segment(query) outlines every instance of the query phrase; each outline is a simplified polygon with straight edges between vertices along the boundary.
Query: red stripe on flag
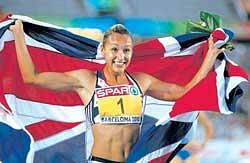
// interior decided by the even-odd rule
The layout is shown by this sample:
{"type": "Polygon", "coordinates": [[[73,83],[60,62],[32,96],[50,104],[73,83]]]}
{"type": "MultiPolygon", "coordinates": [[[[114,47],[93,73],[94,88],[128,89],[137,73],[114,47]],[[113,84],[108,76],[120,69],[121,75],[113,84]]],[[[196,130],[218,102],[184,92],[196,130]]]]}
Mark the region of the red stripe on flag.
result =
{"type": "Polygon", "coordinates": [[[150,40],[146,40],[148,41],[138,43],[134,45],[133,50],[134,52],[133,57],[136,58],[141,58],[143,59],[145,57],[152,56],[152,55],[157,58],[161,58],[164,57],[165,50],[164,46],[160,43],[158,39],[152,39],[150,40]]]}
{"type": "Polygon", "coordinates": [[[222,97],[217,97],[216,75],[214,71],[208,74],[207,77],[202,80],[182,97],[176,101],[175,105],[173,107],[173,111],[170,112],[170,116],[172,117],[188,112],[201,110],[206,111],[210,111],[219,112],[218,98],[224,98],[222,97]]]}
{"type": "Polygon", "coordinates": [[[226,39],[226,35],[225,35],[224,31],[218,30],[216,30],[212,32],[213,41],[215,42],[219,40],[225,40],[226,39]]]}
{"type": "Polygon", "coordinates": [[[33,137],[35,141],[45,138],[58,133],[65,130],[70,129],[80,124],[80,122],[76,123],[66,123],[60,122],[49,120],[46,120],[26,126],[26,129],[30,132],[33,137]]]}
{"type": "MultiPolygon", "coordinates": [[[[3,93],[2,80],[0,82],[0,103],[7,109],[11,112],[11,110],[9,106],[8,105],[3,93]]],[[[2,71],[3,69],[0,64],[0,79],[2,79],[2,71]]]]}
{"type": "Polygon", "coordinates": [[[151,163],[166,163],[167,159],[169,158],[172,153],[167,153],[169,154],[166,154],[160,157],[154,159],[148,162],[151,163]]]}
{"type": "Polygon", "coordinates": [[[247,81],[248,79],[248,74],[240,67],[236,65],[231,64],[233,63],[227,62],[226,69],[228,73],[228,76],[239,76],[245,78],[247,81]]]}

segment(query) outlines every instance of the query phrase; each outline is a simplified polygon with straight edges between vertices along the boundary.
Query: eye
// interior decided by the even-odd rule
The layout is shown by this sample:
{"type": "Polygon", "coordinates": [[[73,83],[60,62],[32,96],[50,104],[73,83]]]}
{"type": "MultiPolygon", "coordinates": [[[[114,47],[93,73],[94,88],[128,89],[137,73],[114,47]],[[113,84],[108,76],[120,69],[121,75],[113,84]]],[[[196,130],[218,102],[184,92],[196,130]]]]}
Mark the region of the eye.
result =
{"type": "Polygon", "coordinates": [[[110,49],[112,50],[111,51],[116,53],[117,51],[118,53],[118,48],[114,47],[110,49]]]}
{"type": "Polygon", "coordinates": [[[131,50],[128,48],[126,48],[122,51],[126,54],[129,53],[131,50]]]}

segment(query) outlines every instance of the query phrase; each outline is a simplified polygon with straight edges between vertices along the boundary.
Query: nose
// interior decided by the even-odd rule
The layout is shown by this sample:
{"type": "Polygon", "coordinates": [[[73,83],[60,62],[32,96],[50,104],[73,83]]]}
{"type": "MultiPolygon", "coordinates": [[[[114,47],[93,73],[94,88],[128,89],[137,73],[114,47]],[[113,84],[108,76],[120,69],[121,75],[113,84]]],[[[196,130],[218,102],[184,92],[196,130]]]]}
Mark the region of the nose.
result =
{"type": "Polygon", "coordinates": [[[124,59],[125,57],[125,52],[124,54],[123,50],[119,50],[117,54],[117,58],[120,60],[124,59]]]}

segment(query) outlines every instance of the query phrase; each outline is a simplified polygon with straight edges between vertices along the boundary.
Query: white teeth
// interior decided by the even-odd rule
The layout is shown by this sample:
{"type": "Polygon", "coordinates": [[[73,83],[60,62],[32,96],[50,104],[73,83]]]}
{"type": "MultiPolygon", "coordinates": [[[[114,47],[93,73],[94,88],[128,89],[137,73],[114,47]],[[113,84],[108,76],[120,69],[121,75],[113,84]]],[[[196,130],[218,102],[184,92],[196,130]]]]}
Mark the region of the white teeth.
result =
{"type": "Polygon", "coordinates": [[[118,65],[123,65],[125,63],[118,62],[114,63],[118,65]]]}
{"type": "Polygon", "coordinates": [[[124,62],[114,61],[114,63],[119,64],[126,64],[126,62],[124,62]]]}

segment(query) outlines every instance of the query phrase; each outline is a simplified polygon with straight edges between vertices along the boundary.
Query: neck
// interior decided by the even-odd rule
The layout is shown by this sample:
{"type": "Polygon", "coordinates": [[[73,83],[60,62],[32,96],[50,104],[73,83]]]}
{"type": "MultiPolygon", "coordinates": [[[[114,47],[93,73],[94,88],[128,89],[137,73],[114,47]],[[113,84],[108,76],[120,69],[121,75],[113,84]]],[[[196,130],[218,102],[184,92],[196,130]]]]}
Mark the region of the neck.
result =
{"type": "Polygon", "coordinates": [[[121,72],[121,73],[114,72],[106,66],[105,65],[104,69],[103,69],[106,80],[107,83],[111,85],[123,84],[127,84],[128,82],[127,78],[125,74],[125,72],[121,72]]]}

